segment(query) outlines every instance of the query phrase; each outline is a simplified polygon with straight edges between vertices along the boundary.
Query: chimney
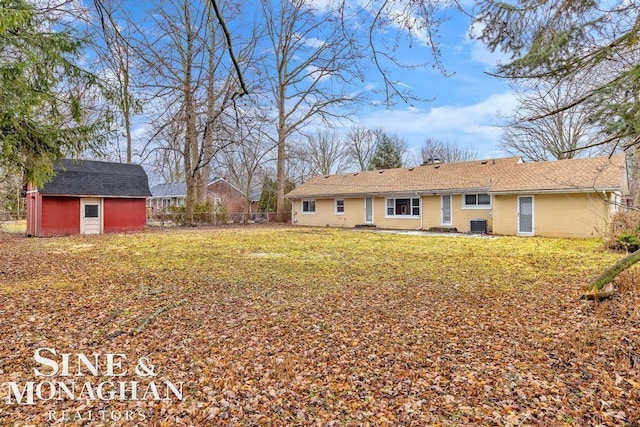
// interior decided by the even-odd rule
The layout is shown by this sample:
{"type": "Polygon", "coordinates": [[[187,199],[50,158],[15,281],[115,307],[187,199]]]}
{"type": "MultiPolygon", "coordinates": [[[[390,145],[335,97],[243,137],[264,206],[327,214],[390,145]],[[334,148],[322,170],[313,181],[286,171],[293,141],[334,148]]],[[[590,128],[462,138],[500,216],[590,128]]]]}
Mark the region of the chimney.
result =
{"type": "Polygon", "coordinates": [[[425,161],[424,161],[422,165],[424,166],[429,165],[438,165],[442,163],[440,159],[438,158],[430,158],[425,161]]]}

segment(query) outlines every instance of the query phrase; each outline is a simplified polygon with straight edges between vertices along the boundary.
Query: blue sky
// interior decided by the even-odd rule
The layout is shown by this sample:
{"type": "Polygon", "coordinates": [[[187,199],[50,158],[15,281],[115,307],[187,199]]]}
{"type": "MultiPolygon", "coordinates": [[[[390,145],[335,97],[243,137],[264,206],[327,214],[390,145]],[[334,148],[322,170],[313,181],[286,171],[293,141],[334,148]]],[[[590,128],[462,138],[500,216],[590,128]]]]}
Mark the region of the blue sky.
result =
{"type": "MultiPolygon", "coordinates": [[[[509,155],[500,150],[498,143],[501,132],[500,124],[505,122],[500,116],[509,115],[516,105],[516,98],[506,82],[486,74],[487,70],[494,70],[498,61],[506,62],[508,58],[500,52],[492,53],[479,41],[470,39],[468,33],[471,19],[460,14],[454,16],[441,27],[440,42],[443,65],[452,76],[446,78],[437,70],[431,69],[396,71],[394,77],[410,87],[418,95],[425,98],[436,98],[432,101],[410,105],[399,103],[388,109],[382,107],[363,111],[359,116],[360,123],[371,128],[380,127],[389,132],[393,132],[407,141],[410,147],[417,151],[427,137],[476,149],[479,158],[499,157],[509,155]]],[[[410,50],[405,49],[406,55],[428,55],[428,49],[419,46],[410,50]]]]}
{"type": "MultiPolygon", "coordinates": [[[[400,101],[391,107],[379,106],[360,106],[352,122],[370,129],[381,128],[389,133],[394,133],[407,142],[411,151],[417,155],[426,138],[431,138],[473,148],[479,158],[499,157],[509,155],[500,150],[498,143],[501,132],[499,124],[504,122],[498,114],[508,115],[516,105],[515,97],[506,83],[484,72],[494,69],[498,60],[506,60],[504,55],[489,52],[481,42],[470,39],[468,35],[471,19],[461,13],[450,13],[450,19],[442,24],[438,41],[442,56],[442,63],[451,77],[445,77],[436,69],[430,67],[403,70],[396,68],[391,77],[410,89],[417,97],[434,100],[430,102],[420,102],[409,105],[400,101]]],[[[398,52],[407,62],[418,63],[430,58],[430,49],[416,40],[412,48],[404,47],[398,52]]],[[[138,125],[134,130],[134,138],[141,140],[148,139],[149,125],[139,117],[138,125]]],[[[371,81],[365,83],[381,88],[381,77],[375,73],[370,73],[371,81]]],[[[229,23],[232,27],[239,24],[231,19],[229,23]]],[[[347,131],[351,124],[346,124],[343,130],[347,131]]],[[[313,0],[319,2],[332,0],[313,0]]]]}

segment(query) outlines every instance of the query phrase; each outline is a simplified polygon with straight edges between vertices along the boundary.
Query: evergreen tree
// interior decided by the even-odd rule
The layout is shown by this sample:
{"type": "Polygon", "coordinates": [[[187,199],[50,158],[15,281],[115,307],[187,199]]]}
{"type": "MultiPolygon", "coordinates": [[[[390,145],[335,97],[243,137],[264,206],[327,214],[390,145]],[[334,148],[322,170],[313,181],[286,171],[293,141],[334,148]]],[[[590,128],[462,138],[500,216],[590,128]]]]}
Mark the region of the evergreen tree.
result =
{"type": "Polygon", "coordinates": [[[491,50],[500,50],[511,55],[512,60],[498,66],[496,73],[499,77],[518,80],[542,79],[555,82],[567,82],[578,79],[589,80],[589,90],[575,96],[550,111],[542,111],[527,118],[530,122],[557,115],[578,106],[589,113],[588,122],[600,128],[599,140],[591,145],[614,143],[625,149],[640,145],[640,55],[640,4],[636,1],[615,0],[610,2],[586,0],[520,0],[509,2],[490,0],[478,1],[477,28],[481,30],[476,36],[485,42],[491,50]]]}
{"type": "MultiPolygon", "coordinates": [[[[260,212],[275,212],[277,204],[277,181],[265,176],[263,183],[260,198],[258,204],[258,208],[260,212]]],[[[285,194],[293,190],[296,186],[288,179],[285,186],[285,194]]],[[[288,212],[291,208],[291,202],[287,199],[285,203],[285,208],[288,212]]]]}
{"type": "Polygon", "coordinates": [[[371,163],[372,170],[398,168],[403,166],[402,156],[405,149],[406,144],[401,140],[396,137],[391,137],[386,134],[382,133],[376,145],[375,151],[371,163]]]}
{"type": "Polygon", "coordinates": [[[32,5],[23,0],[0,0],[0,169],[25,175],[27,181],[42,186],[53,174],[52,166],[54,161],[72,153],[79,153],[88,148],[97,148],[99,141],[94,134],[98,127],[84,124],[80,98],[76,94],[81,84],[84,89],[95,84],[95,79],[72,62],[79,57],[80,42],[67,31],[54,32],[55,23],[37,13],[32,5]]]}

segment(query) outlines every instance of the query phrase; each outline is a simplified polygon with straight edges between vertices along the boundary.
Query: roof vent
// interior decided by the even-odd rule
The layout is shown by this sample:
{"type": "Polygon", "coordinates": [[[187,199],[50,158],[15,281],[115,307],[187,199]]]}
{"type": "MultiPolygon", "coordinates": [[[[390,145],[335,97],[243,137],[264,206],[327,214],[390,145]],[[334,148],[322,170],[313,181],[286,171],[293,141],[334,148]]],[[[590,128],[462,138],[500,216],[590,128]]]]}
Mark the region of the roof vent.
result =
{"type": "Polygon", "coordinates": [[[433,167],[436,169],[440,168],[440,164],[438,164],[433,167]]]}
{"type": "Polygon", "coordinates": [[[384,170],[380,170],[379,172],[380,174],[384,173],[384,170]]]}
{"type": "Polygon", "coordinates": [[[330,177],[330,175],[325,175],[324,177],[325,179],[330,177]]]}
{"type": "Polygon", "coordinates": [[[484,160],[480,163],[484,165],[488,163],[488,160],[484,160]]]}
{"type": "Polygon", "coordinates": [[[353,174],[353,176],[357,176],[358,174],[358,172],[357,172],[353,174]]]}
{"type": "Polygon", "coordinates": [[[416,168],[412,167],[407,170],[412,171],[416,168]]]}

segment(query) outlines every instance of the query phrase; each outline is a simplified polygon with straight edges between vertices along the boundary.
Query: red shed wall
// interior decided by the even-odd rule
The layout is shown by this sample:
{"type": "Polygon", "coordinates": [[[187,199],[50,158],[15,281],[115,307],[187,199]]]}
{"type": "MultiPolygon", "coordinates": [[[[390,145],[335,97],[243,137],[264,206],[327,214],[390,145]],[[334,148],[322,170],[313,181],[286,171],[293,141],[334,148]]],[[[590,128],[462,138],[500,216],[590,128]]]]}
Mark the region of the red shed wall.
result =
{"type": "Polygon", "coordinates": [[[130,231],[143,230],[146,225],[146,208],[145,203],[146,199],[131,199],[103,198],[104,220],[103,224],[105,233],[112,232],[130,231]]]}
{"type": "Polygon", "coordinates": [[[77,234],[80,232],[80,199],[73,197],[55,197],[41,196],[41,209],[38,213],[38,220],[41,221],[41,227],[37,235],[42,236],[51,236],[77,234]]]}

